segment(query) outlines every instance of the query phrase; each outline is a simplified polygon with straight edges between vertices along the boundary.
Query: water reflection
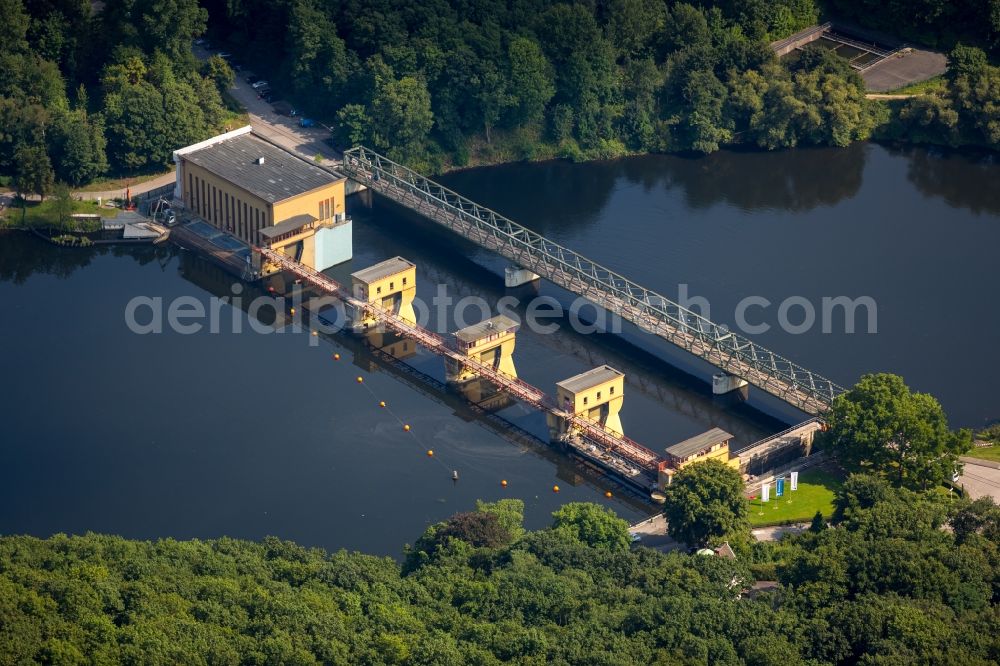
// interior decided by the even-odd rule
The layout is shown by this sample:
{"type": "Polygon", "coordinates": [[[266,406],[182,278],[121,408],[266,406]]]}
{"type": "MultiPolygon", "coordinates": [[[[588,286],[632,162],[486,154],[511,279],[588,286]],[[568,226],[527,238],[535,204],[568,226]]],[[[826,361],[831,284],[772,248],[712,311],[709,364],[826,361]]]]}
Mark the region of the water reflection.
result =
{"type": "Polygon", "coordinates": [[[723,202],[746,211],[772,210],[805,211],[853,197],[859,191],[870,146],[858,143],[846,148],[806,148],[780,152],[720,151],[707,156],[654,155],[580,165],[559,161],[536,164],[519,164],[464,171],[443,176],[440,181],[467,197],[490,206],[517,221],[531,220],[531,228],[544,234],[568,227],[579,227],[597,219],[613,194],[622,189],[621,179],[648,192],[658,187],[682,190],[684,203],[691,208],[706,208],[723,202]]]}
{"type": "Polygon", "coordinates": [[[707,208],[720,203],[728,204],[746,211],[776,210],[797,212],[834,204],[856,195],[860,188],[869,147],[860,143],[846,148],[806,148],[780,152],[720,151],[704,157],[650,156],[622,161],[621,172],[626,179],[649,190],[658,185],[683,189],[684,203],[691,208],[707,208]]]}
{"type": "Polygon", "coordinates": [[[1000,214],[1000,184],[997,179],[997,154],[966,151],[962,152],[924,149],[909,147],[889,150],[891,154],[905,157],[908,161],[908,179],[925,195],[941,198],[953,207],[967,209],[975,213],[1000,214]]]}
{"type": "Polygon", "coordinates": [[[140,266],[157,261],[163,270],[177,249],[167,244],[157,246],[133,246],[103,245],[87,248],[57,248],[40,238],[18,231],[0,231],[0,281],[22,285],[34,274],[50,275],[64,279],[70,277],[75,271],[89,266],[95,257],[108,255],[132,257],[140,266]]]}

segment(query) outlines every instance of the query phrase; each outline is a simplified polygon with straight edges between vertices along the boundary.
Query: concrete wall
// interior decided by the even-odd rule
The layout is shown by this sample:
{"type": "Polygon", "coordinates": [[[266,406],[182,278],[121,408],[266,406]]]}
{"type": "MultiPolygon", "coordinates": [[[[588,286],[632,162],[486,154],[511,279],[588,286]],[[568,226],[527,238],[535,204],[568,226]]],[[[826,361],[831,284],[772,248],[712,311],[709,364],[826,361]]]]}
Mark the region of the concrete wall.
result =
{"type": "Polygon", "coordinates": [[[830,22],[825,24],[810,27],[796,33],[788,38],[771,43],[771,46],[777,56],[780,57],[786,55],[794,50],[819,39],[825,32],[831,28],[830,22]]]}
{"type": "Polygon", "coordinates": [[[348,222],[330,227],[323,227],[317,230],[315,237],[315,263],[314,267],[318,272],[352,259],[353,254],[353,225],[349,219],[348,222]]]}

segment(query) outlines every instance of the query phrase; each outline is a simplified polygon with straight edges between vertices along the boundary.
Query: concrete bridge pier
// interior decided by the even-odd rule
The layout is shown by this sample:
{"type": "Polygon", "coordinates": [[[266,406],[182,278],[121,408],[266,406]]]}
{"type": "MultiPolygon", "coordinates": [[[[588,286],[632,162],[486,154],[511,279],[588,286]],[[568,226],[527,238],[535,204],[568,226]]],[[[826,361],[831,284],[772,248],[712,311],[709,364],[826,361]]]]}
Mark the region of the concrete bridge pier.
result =
{"type": "Polygon", "coordinates": [[[541,278],[539,275],[527,269],[521,268],[517,266],[508,266],[505,270],[505,286],[508,288],[515,288],[535,281],[541,278]]]}
{"type": "Polygon", "coordinates": [[[742,378],[731,375],[727,373],[714,373],[712,383],[713,395],[722,395],[736,391],[740,391],[742,397],[746,398],[748,393],[748,382],[742,378]]]}

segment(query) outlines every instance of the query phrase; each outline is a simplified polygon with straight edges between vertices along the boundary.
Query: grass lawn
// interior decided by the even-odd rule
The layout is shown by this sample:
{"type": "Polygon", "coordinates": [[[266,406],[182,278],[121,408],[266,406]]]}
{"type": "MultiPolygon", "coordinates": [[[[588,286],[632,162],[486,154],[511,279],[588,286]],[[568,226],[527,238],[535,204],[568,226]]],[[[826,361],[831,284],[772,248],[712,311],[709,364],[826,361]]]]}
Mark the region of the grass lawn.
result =
{"type": "MultiPolygon", "coordinates": [[[[56,202],[50,198],[42,202],[28,201],[24,216],[25,226],[45,226],[54,225],[58,217],[54,207],[56,202]]],[[[81,201],[73,200],[73,213],[83,213],[98,214],[105,218],[117,216],[119,210],[115,208],[98,207],[94,201],[81,201]]],[[[3,220],[7,226],[18,227],[22,225],[22,212],[20,206],[16,205],[3,210],[5,216],[3,220]]]]}
{"type": "Polygon", "coordinates": [[[908,94],[919,95],[937,93],[943,93],[946,89],[946,82],[944,76],[942,75],[924,81],[908,85],[895,90],[890,91],[886,94],[908,94]]]}
{"type": "Polygon", "coordinates": [[[169,169],[161,172],[136,176],[116,178],[103,178],[79,187],[73,188],[74,191],[85,192],[95,192],[121,190],[123,196],[128,186],[134,187],[139,184],[162,176],[168,174],[173,173],[173,169],[169,169]]]}
{"type": "Polygon", "coordinates": [[[762,503],[759,496],[750,502],[750,522],[753,527],[786,523],[811,521],[818,510],[828,519],[833,511],[833,501],[835,492],[841,484],[841,475],[822,469],[813,469],[800,473],[798,487],[794,492],[789,490],[790,484],[787,477],[785,483],[785,495],[780,498],[773,497],[775,488],[772,482],[770,500],[766,503],[762,503]]]}
{"type": "Polygon", "coordinates": [[[969,457],[998,462],[1000,462],[1000,446],[991,446],[987,447],[975,448],[965,455],[969,457]]]}

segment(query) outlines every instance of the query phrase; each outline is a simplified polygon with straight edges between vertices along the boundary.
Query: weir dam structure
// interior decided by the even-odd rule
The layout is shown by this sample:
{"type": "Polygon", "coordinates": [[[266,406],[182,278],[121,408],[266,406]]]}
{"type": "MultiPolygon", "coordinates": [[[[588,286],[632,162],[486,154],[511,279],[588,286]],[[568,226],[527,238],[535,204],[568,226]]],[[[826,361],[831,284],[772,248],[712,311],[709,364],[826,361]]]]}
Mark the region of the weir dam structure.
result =
{"type": "Polygon", "coordinates": [[[502,368],[461,351],[443,337],[414,323],[404,315],[358,296],[331,278],[279,252],[268,248],[253,247],[264,260],[326,294],[333,295],[350,308],[356,321],[371,322],[370,329],[380,326],[398,335],[412,339],[429,351],[443,357],[455,367],[463,369],[487,380],[513,397],[554,417],[572,428],[571,435],[560,440],[580,455],[615,473],[623,480],[645,492],[652,489],[666,464],[661,456],[624,435],[564,405],[560,405],[541,390],[510,374],[502,368]]]}
{"type": "Polygon", "coordinates": [[[746,382],[812,416],[822,415],[845,389],[831,381],[674,302],[583,256],[363,146],[345,151],[342,172],[355,181],[471,241],[504,257],[515,265],[507,275],[521,282],[541,277],[636,325],[641,330],[660,337],[722,370],[713,383],[720,393],[739,388],[746,382]]]}

